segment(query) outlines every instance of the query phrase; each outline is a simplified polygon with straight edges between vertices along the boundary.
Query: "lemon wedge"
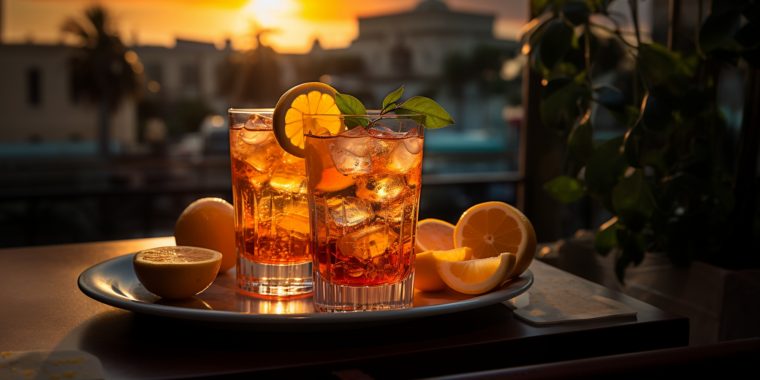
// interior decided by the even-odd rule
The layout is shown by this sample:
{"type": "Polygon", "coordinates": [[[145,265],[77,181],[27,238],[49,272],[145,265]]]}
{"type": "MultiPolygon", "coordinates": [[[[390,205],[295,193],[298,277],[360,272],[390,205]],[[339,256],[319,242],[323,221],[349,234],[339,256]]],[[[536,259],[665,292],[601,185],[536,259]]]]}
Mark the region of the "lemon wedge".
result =
{"type": "Polygon", "coordinates": [[[482,294],[492,290],[508,279],[517,259],[514,254],[506,252],[494,257],[461,261],[454,261],[438,260],[436,263],[438,273],[442,281],[450,288],[460,293],[472,295],[482,294]]]}
{"type": "Polygon", "coordinates": [[[437,264],[438,261],[459,261],[471,259],[472,251],[469,247],[465,247],[441,251],[427,251],[419,253],[415,257],[415,270],[414,287],[423,291],[437,291],[445,289],[446,285],[441,279],[438,273],[437,264]]]}

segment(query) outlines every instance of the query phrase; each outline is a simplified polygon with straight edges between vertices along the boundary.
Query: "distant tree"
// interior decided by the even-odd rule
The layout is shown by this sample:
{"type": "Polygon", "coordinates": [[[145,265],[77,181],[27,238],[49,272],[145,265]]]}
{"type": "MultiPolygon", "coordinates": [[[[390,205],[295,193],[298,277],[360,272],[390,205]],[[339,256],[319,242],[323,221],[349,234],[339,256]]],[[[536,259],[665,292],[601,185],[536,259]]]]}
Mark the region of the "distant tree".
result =
{"type": "Polygon", "coordinates": [[[269,29],[259,29],[254,31],[256,42],[256,47],[241,54],[232,54],[220,65],[219,72],[220,93],[227,96],[231,104],[240,106],[245,105],[260,107],[266,107],[274,105],[283,89],[280,81],[281,72],[278,60],[278,54],[270,47],[262,43],[261,37],[273,31],[269,29]]]}
{"type": "Polygon", "coordinates": [[[141,86],[141,79],[138,56],[133,52],[129,51],[111,25],[111,17],[105,8],[98,4],[86,9],[84,19],[70,18],[65,21],[61,28],[63,32],[76,38],[78,46],[70,58],[73,90],[77,96],[98,107],[98,148],[100,154],[106,156],[110,154],[110,129],[111,117],[125,98],[138,96],[141,86]]]}

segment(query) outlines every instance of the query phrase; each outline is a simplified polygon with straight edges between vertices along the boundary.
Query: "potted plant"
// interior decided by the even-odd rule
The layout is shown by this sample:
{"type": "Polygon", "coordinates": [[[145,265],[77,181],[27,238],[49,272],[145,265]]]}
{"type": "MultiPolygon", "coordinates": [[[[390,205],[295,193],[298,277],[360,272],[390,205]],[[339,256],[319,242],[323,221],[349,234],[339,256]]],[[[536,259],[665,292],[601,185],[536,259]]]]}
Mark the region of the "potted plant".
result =
{"type": "MultiPolygon", "coordinates": [[[[540,113],[541,124],[557,131],[565,143],[564,174],[545,184],[545,189],[558,201],[570,203],[585,199],[601,206],[611,217],[595,232],[594,247],[601,254],[615,253],[615,272],[621,283],[629,266],[641,263],[647,252],[661,252],[676,266],[685,266],[697,260],[728,268],[757,268],[760,261],[758,246],[757,164],[759,135],[757,102],[760,98],[760,38],[760,4],[753,1],[712,1],[709,9],[699,0],[693,34],[678,39],[678,13],[671,13],[669,42],[664,44],[648,40],[642,34],[636,0],[627,1],[628,17],[620,18],[607,0],[532,0],[533,17],[523,37],[523,51],[529,57],[530,67],[542,79],[540,113]],[[727,71],[737,69],[747,77],[743,118],[735,130],[730,127],[731,118],[737,116],[721,108],[718,93],[727,71]],[[605,129],[620,132],[609,138],[601,137],[605,129]],[[603,126],[605,115],[611,119],[603,126]]],[[[680,8],[680,1],[672,0],[671,10],[680,8]]]]}

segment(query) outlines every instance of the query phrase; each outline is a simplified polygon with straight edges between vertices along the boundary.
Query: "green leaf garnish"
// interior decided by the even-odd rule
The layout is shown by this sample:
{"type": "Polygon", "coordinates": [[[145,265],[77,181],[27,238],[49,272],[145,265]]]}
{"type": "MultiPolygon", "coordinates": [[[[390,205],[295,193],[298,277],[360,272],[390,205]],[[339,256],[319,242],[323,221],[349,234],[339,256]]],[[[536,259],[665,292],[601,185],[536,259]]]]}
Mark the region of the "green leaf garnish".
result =
{"type": "Polygon", "coordinates": [[[335,98],[336,104],[341,112],[345,115],[362,115],[366,114],[366,108],[360,100],[353,96],[348,94],[341,93],[337,93],[335,98]]]}
{"type": "Polygon", "coordinates": [[[342,114],[347,115],[344,119],[345,124],[349,129],[358,126],[366,127],[370,122],[369,118],[354,115],[364,115],[367,113],[366,108],[361,101],[352,95],[341,93],[336,93],[335,101],[342,114]]]}
{"type": "Polygon", "coordinates": [[[382,110],[384,111],[391,108],[396,105],[394,104],[402,97],[404,90],[404,86],[402,85],[397,89],[389,93],[384,99],[382,103],[382,110]]]}
{"type": "Polygon", "coordinates": [[[366,127],[372,123],[380,119],[386,114],[393,112],[397,114],[419,114],[424,117],[421,122],[425,128],[434,129],[440,128],[454,123],[453,118],[440,105],[430,98],[419,96],[411,97],[399,105],[398,102],[404,92],[404,85],[386,95],[382,103],[382,108],[379,115],[375,120],[371,120],[366,116],[358,116],[367,114],[366,108],[360,100],[353,96],[343,93],[336,93],[335,100],[338,108],[344,116],[344,122],[349,129],[358,126],[366,127]]]}
{"type": "Polygon", "coordinates": [[[400,105],[398,107],[424,116],[424,125],[426,128],[435,129],[443,127],[454,123],[453,118],[437,103],[433,100],[429,98],[421,96],[415,96],[408,99],[400,105]]]}

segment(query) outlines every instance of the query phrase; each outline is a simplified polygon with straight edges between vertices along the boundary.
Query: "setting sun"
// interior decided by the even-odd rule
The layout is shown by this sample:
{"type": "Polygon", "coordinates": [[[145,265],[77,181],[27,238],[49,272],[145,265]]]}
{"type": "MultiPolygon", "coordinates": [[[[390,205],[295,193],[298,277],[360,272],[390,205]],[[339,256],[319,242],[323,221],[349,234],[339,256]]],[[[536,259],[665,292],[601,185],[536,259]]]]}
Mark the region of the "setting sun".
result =
{"type": "Polygon", "coordinates": [[[242,10],[243,16],[252,18],[256,23],[262,27],[277,27],[282,25],[286,21],[294,19],[298,16],[300,6],[292,0],[250,0],[243,6],[242,10]]]}

